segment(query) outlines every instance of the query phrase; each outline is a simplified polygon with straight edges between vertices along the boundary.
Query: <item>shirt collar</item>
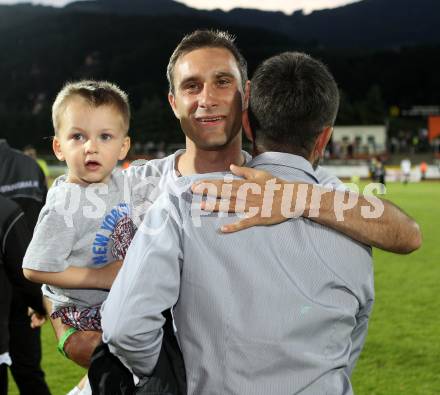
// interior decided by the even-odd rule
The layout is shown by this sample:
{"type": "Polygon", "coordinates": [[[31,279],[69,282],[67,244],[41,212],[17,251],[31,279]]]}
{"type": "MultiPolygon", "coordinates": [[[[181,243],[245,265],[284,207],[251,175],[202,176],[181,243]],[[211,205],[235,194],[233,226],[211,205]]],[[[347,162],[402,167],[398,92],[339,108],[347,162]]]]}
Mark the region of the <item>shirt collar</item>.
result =
{"type": "MultiPolygon", "coordinates": [[[[179,149],[173,154],[172,155],[172,166],[174,170],[173,174],[178,178],[183,177],[177,168],[176,163],[178,157],[187,151],[184,149],[179,149]]],[[[247,152],[243,150],[241,150],[242,154],[244,158],[244,162],[241,166],[248,166],[247,164],[252,160],[252,156],[247,152]]],[[[224,169],[226,170],[223,172],[216,172],[212,174],[223,174],[221,173],[228,174],[229,170],[224,169]]]]}
{"type": "Polygon", "coordinates": [[[294,168],[298,170],[302,171],[314,179],[318,183],[319,183],[318,179],[311,163],[303,157],[301,156],[288,153],[274,152],[264,152],[253,159],[247,163],[247,167],[251,167],[252,168],[264,165],[276,166],[280,166],[294,168]]]}

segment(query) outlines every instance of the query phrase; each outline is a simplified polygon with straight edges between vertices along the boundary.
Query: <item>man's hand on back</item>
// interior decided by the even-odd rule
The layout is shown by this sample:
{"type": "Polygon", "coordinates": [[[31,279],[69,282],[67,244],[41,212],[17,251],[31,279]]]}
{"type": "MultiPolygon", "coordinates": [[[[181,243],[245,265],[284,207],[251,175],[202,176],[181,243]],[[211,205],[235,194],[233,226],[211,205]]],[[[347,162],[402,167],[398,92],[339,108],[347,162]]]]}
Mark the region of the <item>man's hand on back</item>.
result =
{"type": "Polygon", "coordinates": [[[223,180],[205,180],[195,183],[192,187],[193,193],[198,195],[205,194],[211,198],[202,203],[201,208],[208,211],[233,212],[242,214],[244,218],[235,223],[225,225],[220,229],[225,233],[229,233],[260,225],[271,225],[280,223],[303,214],[308,196],[310,184],[302,183],[289,183],[265,171],[231,165],[231,172],[235,175],[245,179],[223,180]],[[297,206],[303,210],[292,210],[292,202],[297,202],[293,207],[297,206]],[[211,187],[206,188],[207,184],[211,187]]]}

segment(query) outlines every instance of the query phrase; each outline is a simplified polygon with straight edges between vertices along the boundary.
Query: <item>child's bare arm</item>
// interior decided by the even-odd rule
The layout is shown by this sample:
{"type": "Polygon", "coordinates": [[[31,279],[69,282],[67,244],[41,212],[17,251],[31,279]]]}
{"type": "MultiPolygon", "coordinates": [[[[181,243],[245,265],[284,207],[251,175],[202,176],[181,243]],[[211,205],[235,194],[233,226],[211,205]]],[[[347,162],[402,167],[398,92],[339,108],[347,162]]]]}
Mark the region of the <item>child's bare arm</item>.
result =
{"type": "Polygon", "coordinates": [[[63,288],[81,288],[104,289],[110,289],[122,264],[122,259],[111,263],[103,267],[97,268],[90,268],[70,266],[65,271],[59,272],[48,272],[29,269],[23,269],[24,275],[28,280],[38,283],[42,283],[63,288]]]}

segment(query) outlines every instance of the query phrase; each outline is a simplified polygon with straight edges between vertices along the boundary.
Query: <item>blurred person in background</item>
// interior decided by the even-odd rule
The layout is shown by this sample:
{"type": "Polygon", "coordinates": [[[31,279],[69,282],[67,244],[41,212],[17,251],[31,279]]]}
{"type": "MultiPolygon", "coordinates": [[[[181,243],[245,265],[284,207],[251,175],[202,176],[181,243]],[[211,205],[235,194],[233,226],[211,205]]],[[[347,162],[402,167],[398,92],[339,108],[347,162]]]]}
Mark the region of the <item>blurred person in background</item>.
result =
{"type": "Polygon", "coordinates": [[[402,184],[406,184],[408,183],[410,179],[411,167],[411,162],[409,158],[406,158],[402,160],[400,165],[401,173],[401,181],[404,183],[402,184]]]}
{"type": "Polygon", "coordinates": [[[372,182],[375,182],[376,180],[376,173],[377,159],[374,157],[370,159],[369,166],[369,175],[372,182]]]}
{"type": "MultiPolygon", "coordinates": [[[[9,317],[11,305],[12,291],[12,285],[22,297],[26,304],[32,308],[32,326],[37,327],[41,326],[44,322],[46,313],[43,303],[41,290],[39,286],[25,279],[21,268],[22,260],[31,237],[31,233],[24,218],[24,214],[18,205],[11,200],[0,195],[0,395],[7,394],[8,383],[7,376],[7,366],[12,363],[9,353],[9,317]]],[[[34,393],[27,389],[27,392],[22,391],[21,394],[29,394],[34,393]]]]}
{"type": "Polygon", "coordinates": [[[28,145],[24,147],[23,152],[26,155],[30,157],[36,161],[37,162],[46,178],[46,182],[48,183],[48,178],[49,180],[50,174],[49,169],[47,163],[44,159],[38,157],[36,149],[32,145],[28,145]]]}
{"type": "MultiPolygon", "coordinates": [[[[12,299],[9,320],[9,331],[10,335],[9,350],[12,361],[11,372],[22,395],[44,395],[51,394],[45,380],[44,373],[41,367],[41,351],[40,328],[32,329],[29,324],[28,305],[21,292],[13,286],[12,291],[12,299]]],[[[0,140],[0,194],[18,204],[24,213],[24,218],[32,234],[40,211],[44,204],[47,190],[45,177],[41,169],[35,161],[21,152],[11,148],[5,140],[0,140]]]]}
{"type": "Polygon", "coordinates": [[[384,194],[385,192],[385,183],[386,171],[383,162],[379,159],[376,164],[375,174],[374,178],[376,182],[380,183],[380,194],[384,194]]]}
{"type": "Polygon", "coordinates": [[[428,166],[426,162],[424,160],[420,165],[421,178],[422,182],[424,180],[426,180],[426,175],[428,168],[428,166]]]}

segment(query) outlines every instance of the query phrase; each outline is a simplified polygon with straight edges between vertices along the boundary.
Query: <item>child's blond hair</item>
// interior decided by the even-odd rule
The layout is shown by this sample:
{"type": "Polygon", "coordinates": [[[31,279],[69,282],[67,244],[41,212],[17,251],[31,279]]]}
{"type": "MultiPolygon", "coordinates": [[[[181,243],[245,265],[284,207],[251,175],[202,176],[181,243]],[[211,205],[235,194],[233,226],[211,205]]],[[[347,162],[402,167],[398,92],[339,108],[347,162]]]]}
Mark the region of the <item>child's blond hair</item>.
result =
{"type": "Polygon", "coordinates": [[[52,118],[55,134],[57,134],[61,126],[61,116],[69,100],[75,97],[81,97],[93,107],[97,107],[105,105],[113,106],[119,112],[122,117],[125,133],[128,132],[130,117],[130,109],[127,94],[115,84],[105,81],[84,80],[76,82],[68,82],[61,90],[58,94],[52,106],[52,118]]]}

